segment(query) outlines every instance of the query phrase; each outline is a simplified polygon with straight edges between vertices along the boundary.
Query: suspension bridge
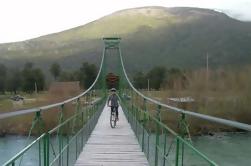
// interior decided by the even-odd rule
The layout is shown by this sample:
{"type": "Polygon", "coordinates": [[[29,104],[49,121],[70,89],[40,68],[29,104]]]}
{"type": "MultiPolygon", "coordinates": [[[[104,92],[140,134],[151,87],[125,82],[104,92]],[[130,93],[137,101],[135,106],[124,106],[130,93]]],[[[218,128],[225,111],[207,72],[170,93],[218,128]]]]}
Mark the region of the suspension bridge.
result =
{"type": "Polygon", "coordinates": [[[191,117],[217,124],[240,129],[244,131],[251,131],[251,125],[246,124],[201,114],[167,105],[146,96],[134,88],[128,77],[125,67],[121,51],[121,38],[104,38],[104,47],[101,61],[98,73],[96,78],[92,85],[85,91],[77,96],[61,102],[36,108],[0,114],[1,121],[30,114],[34,115],[28,138],[30,138],[32,133],[36,131],[38,137],[32,141],[27,141],[27,145],[19,152],[11,158],[6,160],[3,166],[27,165],[50,166],[57,165],[62,166],[68,166],[72,165],[81,166],[119,165],[123,166],[134,165],[132,166],[145,165],[165,166],[170,165],[180,166],[187,165],[207,165],[214,166],[218,165],[217,163],[195,147],[190,139],[187,118],[191,117]],[[118,60],[113,63],[112,71],[119,75],[118,91],[118,95],[120,99],[120,120],[117,127],[113,129],[109,124],[109,109],[106,104],[108,93],[108,88],[106,82],[106,76],[109,71],[110,63],[106,60],[111,57],[118,60]],[[162,113],[172,113],[177,114],[178,124],[178,131],[174,130],[169,127],[162,121],[162,113]],[[49,130],[45,120],[51,111],[58,114],[58,125],[49,130]],[[71,116],[67,116],[67,111],[75,112],[71,116]],[[31,158],[31,151],[33,163],[29,165],[31,158]]]}

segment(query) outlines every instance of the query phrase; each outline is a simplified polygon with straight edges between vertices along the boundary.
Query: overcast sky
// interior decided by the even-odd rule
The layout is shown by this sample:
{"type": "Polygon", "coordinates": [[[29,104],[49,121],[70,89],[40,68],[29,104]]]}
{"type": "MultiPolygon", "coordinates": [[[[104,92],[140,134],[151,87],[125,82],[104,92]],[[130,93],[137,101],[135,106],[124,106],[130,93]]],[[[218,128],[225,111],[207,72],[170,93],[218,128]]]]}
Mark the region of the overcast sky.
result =
{"type": "Polygon", "coordinates": [[[129,8],[147,6],[163,6],[168,7],[181,6],[198,7],[216,9],[225,12],[229,15],[238,19],[251,21],[251,0],[89,0],[91,1],[83,0],[0,0],[0,43],[19,41],[28,39],[51,33],[60,31],[82,25],[118,10],[129,8]]]}

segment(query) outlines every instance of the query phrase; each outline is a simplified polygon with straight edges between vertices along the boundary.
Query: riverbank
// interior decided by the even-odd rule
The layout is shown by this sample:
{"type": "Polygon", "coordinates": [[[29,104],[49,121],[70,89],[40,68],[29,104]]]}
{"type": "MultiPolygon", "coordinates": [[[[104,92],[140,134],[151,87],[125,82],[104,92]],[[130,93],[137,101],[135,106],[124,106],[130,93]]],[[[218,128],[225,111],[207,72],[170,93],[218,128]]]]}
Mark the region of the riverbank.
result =
{"type": "MultiPolygon", "coordinates": [[[[151,91],[147,91],[143,90],[142,93],[149,97],[166,104],[172,106],[176,107],[193,112],[212,116],[235,121],[248,124],[251,124],[251,102],[248,102],[248,96],[242,96],[236,93],[233,97],[233,92],[229,92],[221,93],[221,95],[217,92],[212,92],[208,93],[208,97],[203,97],[204,91],[200,94],[186,90],[175,91],[173,90],[151,91]]],[[[191,135],[211,135],[215,132],[238,132],[243,130],[235,128],[222,125],[197,118],[192,117],[187,114],[186,119],[189,129],[191,135]]],[[[174,130],[177,130],[178,125],[181,118],[180,114],[174,112],[167,109],[161,108],[161,117],[162,121],[174,130]]],[[[153,115],[157,114],[156,110],[156,106],[147,103],[147,109],[151,111],[153,115]]],[[[143,105],[142,101],[139,101],[138,105],[143,105]]]]}
{"type": "MultiPolygon", "coordinates": [[[[10,95],[2,96],[0,100],[0,113],[8,113],[20,110],[38,107],[59,102],[67,99],[80,93],[81,92],[58,96],[60,95],[51,94],[47,92],[43,92],[36,94],[22,94],[24,97],[24,101],[18,101],[19,105],[17,102],[10,99],[10,95]]],[[[33,122],[36,115],[35,113],[25,114],[26,115],[17,116],[0,120],[0,137],[2,137],[9,134],[14,135],[14,134],[27,136],[32,126],[32,122],[33,122]]],[[[40,126],[40,130],[45,131],[51,129],[57,125],[58,125],[61,110],[59,106],[59,108],[55,108],[41,113],[41,118],[42,120],[40,126]]],[[[73,103],[65,104],[64,109],[64,119],[66,119],[74,114],[75,112],[76,103],[72,102],[73,103]]],[[[39,132],[39,128],[37,123],[32,131],[32,135],[37,135],[39,132]]],[[[82,101],[82,104],[85,104],[85,101],[82,101]]]]}

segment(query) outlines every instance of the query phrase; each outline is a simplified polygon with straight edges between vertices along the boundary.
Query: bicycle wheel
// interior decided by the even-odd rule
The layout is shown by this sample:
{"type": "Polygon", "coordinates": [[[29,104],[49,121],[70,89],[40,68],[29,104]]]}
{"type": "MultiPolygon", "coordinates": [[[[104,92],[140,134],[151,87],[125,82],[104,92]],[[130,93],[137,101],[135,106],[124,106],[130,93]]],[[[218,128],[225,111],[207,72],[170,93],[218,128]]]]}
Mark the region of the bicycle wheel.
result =
{"type": "Polygon", "coordinates": [[[116,124],[116,120],[115,113],[114,111],[111,111],[110,120],[110,124],[111,128],[115,128],[116,124]]]}

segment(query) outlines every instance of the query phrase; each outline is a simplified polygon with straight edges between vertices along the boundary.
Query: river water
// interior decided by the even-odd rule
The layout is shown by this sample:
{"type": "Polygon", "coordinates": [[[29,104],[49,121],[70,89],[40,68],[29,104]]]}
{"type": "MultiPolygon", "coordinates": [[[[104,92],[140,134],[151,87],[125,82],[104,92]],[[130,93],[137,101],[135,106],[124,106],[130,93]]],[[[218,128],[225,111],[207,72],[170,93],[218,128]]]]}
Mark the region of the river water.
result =
{"type": "MultiPolygon", "coordinates": [[[[218,133],[213,136],[200,136],[192,138],[193,144],[196,148],[218,164],[224,166],[251,166],[251,133],[218,133]]],[[[12,157],[24,147],[27,143],[27,137],[21,136],[8,135],[0,138],[0,165],[3,165],[6,161],[12,157]]],[[[22,165],[31,166],[38,165],[38,151],[37,153],[38,146],[33,147],[35,148],[30,149],[29,153],[23,158],[22,165]]],[[[186,156],[187,160],[184,165],[190,165],[192,164],[188,164],[189,160],[193,158],[190,155],[186,156]]],[[[192,165],[203,165],[198,162],[197,164],[193,161],[192,165]]],[[[35,140],[32,137],[29,141],[35,140]]]]}
{"type": "Polygon", "coordinates": [[[251,166],[251,133],[219,133],[213,136],[202,136],[193,138],[193,142],[195,147],[199,150],[205,154],[211,159],[217,163],[217,164],[225,166],[251,166]]]}

